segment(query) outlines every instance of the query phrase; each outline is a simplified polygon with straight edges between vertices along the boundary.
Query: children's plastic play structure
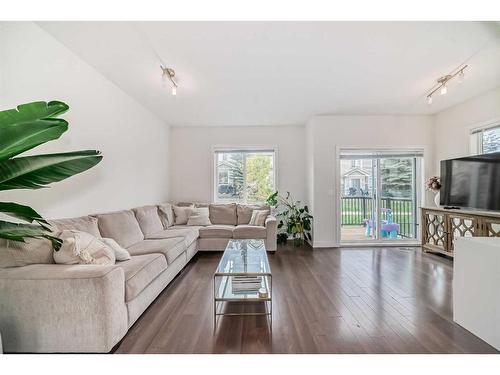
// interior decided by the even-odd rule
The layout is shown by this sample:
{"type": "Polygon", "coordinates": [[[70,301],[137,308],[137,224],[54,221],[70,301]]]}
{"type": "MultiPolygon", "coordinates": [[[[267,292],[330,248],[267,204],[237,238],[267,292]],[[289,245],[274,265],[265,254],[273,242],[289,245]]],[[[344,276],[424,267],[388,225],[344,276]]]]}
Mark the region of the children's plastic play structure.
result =
{"type": "MultiPolygon", "coordinates": [[[[386,220],[381,220],[380,237],[383,238],[391,238],[393,239],[398,238],[398,234],[400,230],[400,225],[393,222],[393,214],[391,209],[387,208],[381,208],[381,213],[385,214],[386,220]]],[[[365,229],[365,237],[371,237],[375,227],[375,223],[373,219],[364,219],[365,229]]]]}

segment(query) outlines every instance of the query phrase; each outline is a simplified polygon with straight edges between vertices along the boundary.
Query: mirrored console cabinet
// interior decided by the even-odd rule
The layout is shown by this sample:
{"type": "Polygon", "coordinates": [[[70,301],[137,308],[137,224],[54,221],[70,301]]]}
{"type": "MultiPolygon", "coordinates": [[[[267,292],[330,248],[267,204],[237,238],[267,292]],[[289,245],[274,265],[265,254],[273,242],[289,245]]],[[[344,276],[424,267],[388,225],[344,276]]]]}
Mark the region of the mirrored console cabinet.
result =
{"type": "Polygon", "coordinates": [[[422,247],[425,252],[429,252],[440,253],[452,257],[454,248],[453,243],[456,238],[461,237],[500,237],[500,213],[491,213],[483,211],[462,210],[454,209],[450,210],[436,207],[434,208],[421,207],[421,213],[422,217],[421,226],[422,247]]]}

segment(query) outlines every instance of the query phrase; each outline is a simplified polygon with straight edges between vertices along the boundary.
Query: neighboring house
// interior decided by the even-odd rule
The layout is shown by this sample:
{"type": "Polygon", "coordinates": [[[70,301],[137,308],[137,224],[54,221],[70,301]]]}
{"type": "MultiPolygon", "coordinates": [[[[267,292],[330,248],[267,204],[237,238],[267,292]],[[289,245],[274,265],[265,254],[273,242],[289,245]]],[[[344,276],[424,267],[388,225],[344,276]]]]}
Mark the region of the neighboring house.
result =
{"type": "Polygon", "coordinates": [[[230,197],[235,194],[234,184],[235,186],[234,177],[232,172],[232,168],[230,164],[227,160],[227,155],[221,155],[222,160],[218,164],[217,171],[218,175],[217,177],[218,179],[217,192],[221,198],[222,196],[230,197]]]}
{"type": "Polygon", "coordinates": [[[372,159],[363,159],[361,160],[341,160],[341,191],[344,196],[367,196],[372,194],[372,159]]]}

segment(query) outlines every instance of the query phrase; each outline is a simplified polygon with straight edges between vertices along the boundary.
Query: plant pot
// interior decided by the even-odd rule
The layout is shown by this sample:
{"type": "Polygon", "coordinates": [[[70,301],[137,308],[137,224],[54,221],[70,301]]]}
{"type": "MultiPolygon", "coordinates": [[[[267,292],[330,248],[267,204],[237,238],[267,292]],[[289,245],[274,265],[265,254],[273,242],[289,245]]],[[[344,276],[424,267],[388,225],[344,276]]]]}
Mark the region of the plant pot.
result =
{"type": "Polygon", "coordinates": [[[304,242],[302,238],[301,237],[297,237],[293,239],[293,242],[295,247],[299,247],[303,245],[304,242]]]}
{"type": "Polygon", "coordinates": [[[436,207],[440,207],[440,192],[438,191],[435,196],[434,198],[434,202],[436,206],[436,207]]]}

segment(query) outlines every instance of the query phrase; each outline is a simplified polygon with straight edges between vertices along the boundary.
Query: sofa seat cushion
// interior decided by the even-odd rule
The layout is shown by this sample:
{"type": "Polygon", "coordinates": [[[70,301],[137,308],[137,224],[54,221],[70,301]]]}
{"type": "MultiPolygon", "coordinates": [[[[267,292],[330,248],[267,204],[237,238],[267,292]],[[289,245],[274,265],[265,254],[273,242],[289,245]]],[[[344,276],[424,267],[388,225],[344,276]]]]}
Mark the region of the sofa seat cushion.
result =
{"type": "Polygon", "coordinates": [[[186,247],[184,237],[173,237],[175,238],[155,239],[150,239],[144,240],[129,247],[127,249],[132,256],[145,254],[160,253],[164,255],[167,260],[167,263],[170,264],[181,254],[186,250],[186,247]]]}
{"type": "Polygon", "coordinates": [[[199,234],[201,238],[232,238],[233,236],[233,231],[235,227],[236,226],[230,225],[212,225],[210,226],[204,227],[199,229],[199,234]]]}
{"type": "Polygon", "coordinates": [[[165,257],[161,254],[147,254],[143,255],[134,256],[129,260],[117,263],[116,265],[124,270],[125,276],[125,302],[131,301],[133,299],[138,295],[158,276],[167,268],[167,262],[165,257]]]}
{"type": "Polygon", "coordinates": [[[260,226],[243,225],[239,225],[234,228],[233,234],[233,238],[238,239],[265,239],[267,235],[266,227],[260,226]]]}
{"type": "Polygon", "coordinates": [[[94,217],[90,216],[84,216],[82,217],[52,220],[49,220],[49,224],[56,230],[60,231],[67,230],[75,230],[79,231],[86,232],[96,237],[101,237],[101,235],[98,226],[98,219],[94,217]]]}
{"type": "Polygon", "coordinates": [[[131,245],[139,242],[145,238],[133,211],[129,210],[123,210],[123,211],[101,214],[97,215],[99,229],[102,237],[114,239],[119,245],[126,248],[131,245]]]}
{"type": "Polygon", "coordinates": [[[179,237],[183,237],[185,242],[186,247],[188,247],[195,241],[196,241],[199,236],[199,229],[204,227],[198,226],[173,226],[165,230],[161,231],[157,233],[151,235],[146,239],[159,239],[179,237]]]}
{"type": "Polygon", "coordinates": [[[163,230],[163,225],[158,212],[158,207],[150,205],[151,206],[146,206],[138,207],[133,209],[141,230],[145,237],[153,233],[163,230]]]}

